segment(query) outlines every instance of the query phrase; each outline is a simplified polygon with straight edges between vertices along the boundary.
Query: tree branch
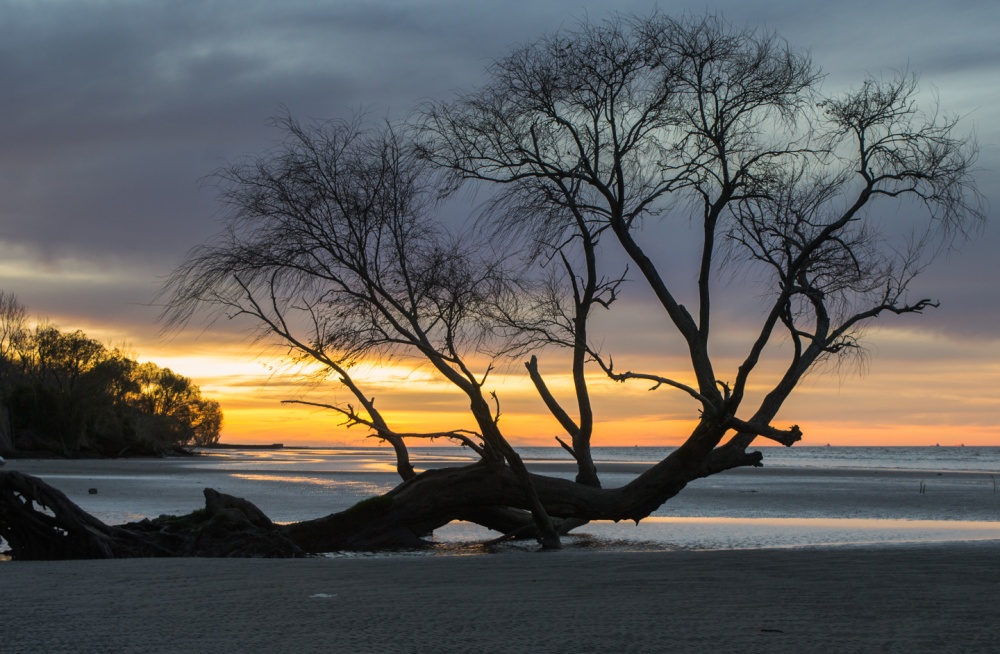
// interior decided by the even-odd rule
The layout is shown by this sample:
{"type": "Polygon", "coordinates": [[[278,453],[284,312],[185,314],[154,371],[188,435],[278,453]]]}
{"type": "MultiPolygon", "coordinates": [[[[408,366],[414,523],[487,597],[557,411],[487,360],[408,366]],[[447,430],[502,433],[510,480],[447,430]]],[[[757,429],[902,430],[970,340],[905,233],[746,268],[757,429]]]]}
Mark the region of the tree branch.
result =
{"type": "Polygon", "coordinates": [[[787,447],[791,447],[795,443],[800,441],[802,437],[802,433],[798,426],[794,424],[789,430],[783,430],[775,428],[769,425],[762,425],[744,421],[734,417],[728,421],[728,425],[734,429],[742,433],[766,437],[787,447]]]}

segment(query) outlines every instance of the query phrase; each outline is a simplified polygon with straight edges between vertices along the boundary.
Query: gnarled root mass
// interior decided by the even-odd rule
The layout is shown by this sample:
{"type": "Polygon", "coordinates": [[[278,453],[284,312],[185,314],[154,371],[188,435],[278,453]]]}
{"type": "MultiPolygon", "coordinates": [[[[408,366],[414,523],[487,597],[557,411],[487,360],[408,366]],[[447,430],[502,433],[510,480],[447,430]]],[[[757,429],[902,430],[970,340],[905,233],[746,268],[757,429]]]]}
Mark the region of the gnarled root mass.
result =
{"type": "Polygon", "coordinates": [[[16,472],[0,472],[0,536],[10,545],[12,558],[23,560],[45,560],[189,556],[214,557],[289,557],[304,556],[305,552],[284,534],[281,529],[249,501],[205,489],[206,507],[184,516],[165,516],[117,526],[109,526],[87,513],[59,491],[36,477],[16,472]]]}

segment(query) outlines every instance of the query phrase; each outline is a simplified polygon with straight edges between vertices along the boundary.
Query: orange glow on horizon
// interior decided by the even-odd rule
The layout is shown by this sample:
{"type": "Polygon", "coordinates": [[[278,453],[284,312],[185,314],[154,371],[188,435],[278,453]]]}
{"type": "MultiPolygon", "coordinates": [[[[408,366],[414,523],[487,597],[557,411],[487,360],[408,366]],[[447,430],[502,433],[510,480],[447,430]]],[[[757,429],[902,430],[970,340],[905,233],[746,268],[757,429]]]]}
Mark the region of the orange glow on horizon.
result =
{"type": "MultiPolygon", "coordinates": [[[[854,370],[813,373],[795,391],[774,424],[779,428],[798,424],[804,433],[803,446],[842,445],[1000,445],[1000,399],[993,390],[1000,385],[1000,362],[1000,345],[1000,341],[985,343],[974,361],[955,356],[960,349],[951,342],[925,334],[884,329],[877,337],[879,349],[870,371],[860,375],[854,370]]],[[[222,442],[330,446],[369,446],[375,444],[364,427],[344,428],[343,417],[333,411],[281,402],[296,399],[332,404],[352,402],[354,398],[333,379],[305,381],[302,373],[263,355],[243,337],[228,336],[211,341],[154,341],[135,348],[141,361],[151,361],[194,379],[206,397],[220,401],[225,415],[222,442]]],[[[593,446],[678,446],[696,424],[699,406],[685,394],[665,387],[651,392],[649,382],[613,383],[594,369],[589,377],[596,419],[593,446]]],[[[467,409],[468,400],[426,366],[413,368],[400,361],[389,365],[366,364],[353,370],[355,378],[390,423],[400,432],[432,432],[475,428],[467,409]]],[[[554,436],[565,436],[537,395],[523,367],[516,362],[491,374],[485,390],[496,390],[500,403],[500,426],[512,443],[524,446],[558,446],[554,436]]],[[[540,367],[550,389],[574,416],[573,384],[558,354],[546,354],[540,367]]],[[[632,364],[688,381],[683,358],[631,354],[632,364]]],[[[756,405],[780,369],[772,364],[748,390],[746,408],[756,405]]],[[[412,446],[451,445],[453,441],[413,439],[412,446]]],[[[772,445],[768,440],[758,439],[758,445],[772,445]]]]}

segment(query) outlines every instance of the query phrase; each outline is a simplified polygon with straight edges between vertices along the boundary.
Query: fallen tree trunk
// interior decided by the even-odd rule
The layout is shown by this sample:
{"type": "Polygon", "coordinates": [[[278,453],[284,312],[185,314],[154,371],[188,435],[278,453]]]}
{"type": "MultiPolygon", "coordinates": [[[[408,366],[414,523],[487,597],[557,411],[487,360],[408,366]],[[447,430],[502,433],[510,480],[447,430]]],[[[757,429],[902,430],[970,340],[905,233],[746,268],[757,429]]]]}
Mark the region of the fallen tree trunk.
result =
{"type": "MultiPolygon", "coordinates": [[[[24,560],[193,556],[212,557],[294,557],[331,551],[421,548],[431,545],[426,536],[455,519],[481,524],[502,534],[498,539],[537,537],[523,483],[509,466],[481,462],[466,466],[429,470],[410,478],[386,494],[367,499],[343,511],[317,519],[279,526],[249,501],[205,489],[206,507],[182,516],[166,516],[110,527],[87,513],[59,491],[38,478],[16,472],[0,472],[0,536],[10,545],[12,557],[24,560]]],[[[564,534],[590,520],[641,520],[684,488],[691,480],[733,467],[760,464],[760,454],[737,453],[720,448],[706,458],[681,448],[622,488],[606,489],[541,475],[531,475],[531,483],[559,533],[564,534]]]]}
{"type": "MultiPolygon", "coordinates": [[[[326,551],[422,548],[432,544],[424,538],[436,528],[456,518],[478,523],[511,537],[532,538],[536,536],[530,512],[507,507],[464,508],[453,506],[450,511],[433,513],[452,517],[433,519],[416,505],[397,501],[389,494],[367,499],[344,511],[320,519],[282,526],[274,524],[260,509],[247,500],[205,489],[206,507],[183,516],[164,516],[111,527],[81,509],[61,492],[39,478],[16,472],[0,473],[0,536],[10,545],[13,558],[21,560],[46,560],[194,556],[201,557],[298,557],[326,551]]],[[[561,534],[580,525],[583,521],[557,520],[561,534]]]]}

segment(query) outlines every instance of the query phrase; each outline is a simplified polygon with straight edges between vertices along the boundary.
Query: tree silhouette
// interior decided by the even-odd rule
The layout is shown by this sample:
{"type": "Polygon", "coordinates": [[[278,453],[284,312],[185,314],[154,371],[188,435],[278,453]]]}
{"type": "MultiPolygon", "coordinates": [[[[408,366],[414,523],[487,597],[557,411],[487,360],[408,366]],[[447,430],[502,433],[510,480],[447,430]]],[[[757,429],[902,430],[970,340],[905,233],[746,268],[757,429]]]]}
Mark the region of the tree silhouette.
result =
{"type": "Polygon", "coordinates": [[[415,124],[398,127],[332,121],[302,125],[287,115],[275,121],[287,137],[279,147],[221,170],[216,180],[228,210],[222,235],[194,252],[169,280],[167,321],[180,326],[207,307],[218,317],[249,316],[265,338],[276,337],[298,357],[320,363],[350,392],[354,402],[324,405],[393,445],[402,484],[388,493],[344,512],[278,529],[303,551],[423,545],[422,537],[452,520],[473,520],[511,537],[534,536],[546,547],[559,547],[559,534],[590,520],[642,520],[696,479],[739,466],[760,466],[762,455],[748,449],[759,436],[790,446],[802,437],[798,427],[772,424],[802,376],[822,361],[859,352],[859,330],[885,314],[917,314],[937,303],[908,295],[913,279],[939,250],[984,218],[971,170],[977,151],[973,140],[956,134],[956,120],[918,106],[915,75],[870,78],[840,95],[822,96],[819,71],[808,58],[771,33],[733,28],[717,17],[674,19],[657,13],[645,18],[621,16],[578,25],[517,48],[489,68],[485,84],[450,101],[424,105],[415,124]],[[691,397],[700,418],[693,430],[670,455],[621,488],[603,488],[590,451],[594,418],[585,371],[593,366],[619,383],[637,380],[691,397]],[[353,372],[356,362],[396,358],[422,360],[466,397],[477,429],[414,434],[394,430],[353,372]],[[591,333],[596,310],[614,310],[625,272],[609,272],[608,252],[622,250],[668,319],[664,335],[687,354],[690,374],[679,378],[654,370],[620,370],[591,333]],[[497,360],[520,355],[540,397],[567,435],[559,441],[578,463],[576,481],[528,473],[499,425],[501,398],[489,391],[489,374],[497,360]],[[751,344],[732,371],[711,356],[718,281],[731,265],[752,273],[765,306],[751,344]],[[406,442],[431,437],[452,438],[478,453],[478,463],[414,474],[406,442]],[[486,188],[490,197],[476,229],[454,234],[435,215],[439,200],[470,184],[486,188]],[[696,224],[700,238],[693,288],[668,273],[659,254],[675,227],[696,224]],[[575,405],[565,408],[546,385],[540,360],[558,346],[570,350],[575,405]],[[759,365],[778,340],[791,344],[777,382],[760,373],[759,365]],[[886,200],[897,204],[909,232],[900,242],[873,208],[886,200]],[[773,381],[762,399],[747,400],[750,383],[773,381]]]}
{"type": "Polygon", "coordinates": [[[219,403],[205,398],[190,379],[151,363],[138,363],[118,348],[110,348],[80,331],[66,333],[45,322],[29,330],[26,309],[10,294],[0,292],[0,452],[7,454],[47,452],[65,456],[94,455],[160,455],[192,445],[209,445],[219,440],[222,418],[219,403]]]}

